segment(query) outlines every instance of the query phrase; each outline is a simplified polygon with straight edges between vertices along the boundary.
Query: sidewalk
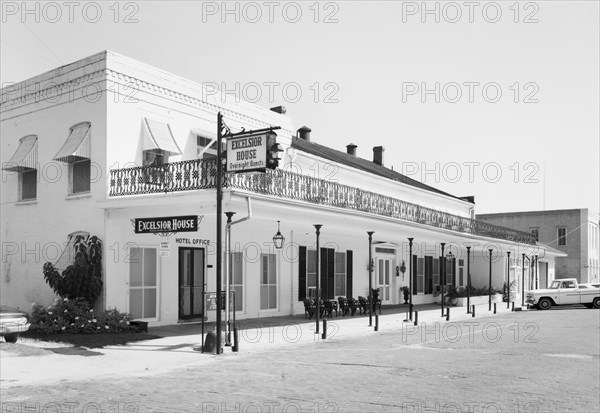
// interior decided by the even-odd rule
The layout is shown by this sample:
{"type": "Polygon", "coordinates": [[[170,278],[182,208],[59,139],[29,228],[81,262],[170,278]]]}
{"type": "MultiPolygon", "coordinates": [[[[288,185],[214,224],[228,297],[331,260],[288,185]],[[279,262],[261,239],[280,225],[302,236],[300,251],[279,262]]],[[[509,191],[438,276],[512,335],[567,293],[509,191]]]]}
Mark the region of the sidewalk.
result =
{"type": "MultiPolygon", "coordinates": [[[[310,320],[303,315],[260,318],[237,320],[239,353],[244,353],[279,346],[306,344],[322,341],[332,342],[375,333],[376,313],[372,317],[372,326],[369,326],[369,315],[361,315],[357,313],[353,316],[334,316],[327,319],[327,338],[322,340],[323,320],[319,324],[319,334],[316,334],[316,322],[314,317],[310,320]]],[[[416,319],[419,326],[423,323],[446,322],[446,316],[442,317],[440,304],[413,305],[414,312],[412,320],[408,320],[408,305],[383,306],[381,315],[377,314],[378,318],[378,332],[391,331],[412,328],[416,319]]],[[[148,333],[162,337],[162,338],[149,341],[155,344],[175,348],[193,343],[194,349],[200,352],[201,338],[201,322],[148,328],[148,333]]],[[[467,314],[467,307],[454,307],[450,306],[450,321],[464,321],[472,318],[472,314],[467,314]]],[[[476,306],[476,318],[493,316],[493,303],[492,311],[488,311],[488,304],[476,306]]],[[[508,313],[512,311],[506,308],[506,303],[496,303],[497,314],[508,313]]],[[[215,328],[215,322],[205,323],[205,335],[215,328]]],[[[223,354],[232,354],[232,347],[224,345],[223,354]]],[[[226,331],[223,327],[223,342],[227,337],[226,331]]],[[[230,344],[234,342],[233,331],[230,336],[230,344]]],[[[132,343],[127,346],[135,348],[137,343],[132,343]]],[[[140,346],[148,342],[139,342],[140,346]]]]}
{"type": "MultiPolygon", "coordinates": [[[[335,345],[340,342],[374,334],[411,334],[415,332],[414,322],[405,322],[407,305],[384,307],[379,319],[379,333],[373,330],[377,318],[373,317],[373,326],[369,327],[369,315],[334,317],[328,320],[327,339],[322,339],[322,321],[319,326],[321,334],[315,334],[315,320],[304,319],[304,315],[239,320],[237,324],[239,331],[239,352],[233,352],[231,347],[225,346],[221,355],[197,352],[202,341],[200,323],[149,328],[149,332],[163,338],[130,343],[126,345],[117,345],[71,353],[57,354],[46,349],[60,344],[34,340],[16,344],[39,348],[41,355],[25,357],[11,352],[0,351],[2,362],[0,368],[3,379],[0,383],[2,389],[31,384],[45,384],[62,380],[78,380],[121,377],[145,377],[181,369],[192,369],[203,368],[225,358],[240,357],[250,353],[294,346],[313,346],[317,347],[335,345]]],[[[423,328],[429,323],[446,323],[439,304],[413,306],[418,313],[418,325],[423,328]]],[[[465,307],[451,307],[450,322],[467,321],[471,319],[465,307]]],[[[477,318],[494,316],[486,304],[475,307],[477,318]]],[[[504,303],[497,303],[498,314],[508,315],[509,311],[504,303]]],[[[206,324],[207,333],[215,324],[206,324]]]]}

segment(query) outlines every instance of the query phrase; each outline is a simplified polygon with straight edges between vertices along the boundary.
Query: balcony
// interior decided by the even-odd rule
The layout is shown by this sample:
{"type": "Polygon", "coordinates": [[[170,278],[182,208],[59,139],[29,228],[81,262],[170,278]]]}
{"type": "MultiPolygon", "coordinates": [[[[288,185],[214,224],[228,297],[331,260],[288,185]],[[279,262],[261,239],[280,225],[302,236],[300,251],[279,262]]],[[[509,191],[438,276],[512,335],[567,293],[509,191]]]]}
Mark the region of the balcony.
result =
{"type": "MultiPolygon", "coordinates": [[[[432,226],[460,232],[506,240],[519,243],[536,244],[535,235],[526,232],[518,231],[447,213],[365,190],[296,173],[279,169],[269,170],[263,174],[242,174],[224,173],[223,188],[236,189],[309,203],[359,211],[432,226]]],[[[110,197],[207,189],[214,189],[216,185],[216,159],[199,159],[154,166],[135,167],[110,171],[110,197]]]]}

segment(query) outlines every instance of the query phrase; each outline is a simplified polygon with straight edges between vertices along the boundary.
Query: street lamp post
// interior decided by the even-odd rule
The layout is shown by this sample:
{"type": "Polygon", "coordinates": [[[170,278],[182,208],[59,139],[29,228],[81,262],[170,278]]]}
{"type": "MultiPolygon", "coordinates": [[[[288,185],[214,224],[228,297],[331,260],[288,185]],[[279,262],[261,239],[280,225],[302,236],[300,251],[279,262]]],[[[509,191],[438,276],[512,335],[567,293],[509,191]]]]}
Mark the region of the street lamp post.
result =
{"type": "Polygon", "coordinates": [[[409,319],[412,320],[413,311],[413,307],[412,300],[413,292],[412,290],[413,286],[412,273],[413,275],[412,266],[413,261],[412,257],[413,237],[408,237],[409,243],[409,319]]]}
{"type": "Polygon", "coordinates": [[[442,274],[441,281],[441,312],[442,318],[444,315],[444,289],[446,282],[446,278],[445,280],[446,274],[446,260],[444,254],[445,243],[441,243],[441,266],[442,266],[441,270],[442,274]]]}
{"type": "Polygon", "coordinates": [[[467,245],[466,250],[467,248],[467,314],[471,313],[470,312],[470,293],[471,285],[470,264],[470,251],[471,247],[467,245]]]}
{"type": "Polygon", "coordinates": [[[217,121],[217,157],[216,180],[216,195],[217,199],[216,214],[216,233],[216,290],[217,294],[216,299],[217,308],[216,313],[216,355],[221,354],[221,347],[222,327],[221,322],[222,300],[221,296],[222,280],[222,192],[222,176],[223,172],[222,161],[222,148],[221,148],[223,136],[223,118],[221,112],[218,112],[217,121]]]}
{"type": "Polygon", "coordinates": [[[368,260],[369,276],[369,326],[372,326],[372,315],[373,305],[372,282],[372,273],[373,269],[372,258],[372,236],[374,233],[374,231],[367,231],[368,236],[369,252],[368,256],[369,262],[368,260]]]}
{"type": "Polygon", "coordinates": [[[227,219],[226,225],[225,256],[225,275],[226,279],[225,284],[225,316],[226,330],[227,328],[225,346],[231,346],[231,335],[230,312],[230,308],[231,270],[231,233],[232,217],[236,212],[225,212],[227,219]]]}
{"type": "Polygon", "coordinates": [[[510,308],[510,292],[511,288],[510,275],[510,256],[511,252],[509,250],[507,253],[507,309],[510,308]]]}
{"type": "Polygon", "coordinates": [[[319,261],[320,253],[320,247],[319,242],[320,230],[322,226],[321,224],[315,224],[314,226],[316,230],[316,323],[315,334],[319,334],[320,298],[320,265],[319,261]]]}
{"type": "Polygon", "coordinates": [[[522,296],[522,306],[524,306],[524,290],[525,272],[525,265],[524,267],[526,255],[524,252],[522,255],[522,296]]]}
{"type": "Polygon", "coordinates": [[[488,298],[489,306],[489,311],[491,311],[492,305],[492,257],[493,249],[489,249],[489,283],[488,290],[489,300],[488,298]]]}

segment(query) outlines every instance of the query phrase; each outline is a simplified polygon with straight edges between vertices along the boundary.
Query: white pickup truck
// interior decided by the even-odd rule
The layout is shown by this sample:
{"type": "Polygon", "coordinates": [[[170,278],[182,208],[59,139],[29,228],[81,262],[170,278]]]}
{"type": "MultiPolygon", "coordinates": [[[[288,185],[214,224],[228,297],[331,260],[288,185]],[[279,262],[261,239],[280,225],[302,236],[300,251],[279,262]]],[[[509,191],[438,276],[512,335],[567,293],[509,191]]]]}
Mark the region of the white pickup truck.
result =
{"type": "Polygon", "coordinates": [[[573,278],[554,280],[548,289],[531,290],[526,292],[526,302],[541,310],[545,310],[549,309],[554,305],[563,305],[582,304],[589,308],[600,308],[600,289],[590,284],[578,284],[577,280],[573,278]]]}

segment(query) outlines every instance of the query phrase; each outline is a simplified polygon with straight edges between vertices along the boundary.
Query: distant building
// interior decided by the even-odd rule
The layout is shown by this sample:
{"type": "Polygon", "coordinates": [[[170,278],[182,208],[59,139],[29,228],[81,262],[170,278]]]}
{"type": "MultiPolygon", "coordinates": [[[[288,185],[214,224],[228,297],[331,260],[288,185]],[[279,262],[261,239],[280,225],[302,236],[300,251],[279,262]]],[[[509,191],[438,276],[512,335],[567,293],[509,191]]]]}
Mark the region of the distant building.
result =
{"type": "Polygon", "coordinates": [[[555,278],[577,278],[581,283],[598,282],[600,274],[599,265],[600,258],[599,237],[599,214],[586,209],[568,209],[564,210],[534,211],[507,213],[477,214],[477,219],[483,221],[517,230],[533,233],[539,242],[568,254],[568,257],[556,257],[555,278]]]}

